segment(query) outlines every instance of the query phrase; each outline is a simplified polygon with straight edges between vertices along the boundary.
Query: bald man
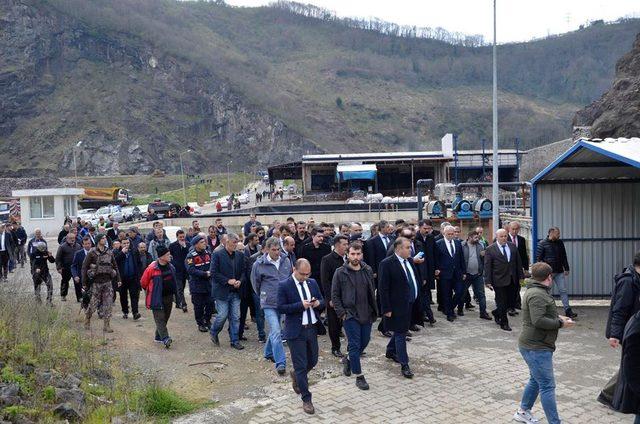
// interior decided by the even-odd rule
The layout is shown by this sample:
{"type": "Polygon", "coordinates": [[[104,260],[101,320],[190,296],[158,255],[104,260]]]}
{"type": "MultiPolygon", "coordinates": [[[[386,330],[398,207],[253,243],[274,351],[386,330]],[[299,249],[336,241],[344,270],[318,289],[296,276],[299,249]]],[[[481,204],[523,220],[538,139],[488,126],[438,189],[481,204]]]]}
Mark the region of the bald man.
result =
{"type": "Polygon", "coordinates": [[[511,331],[508,320],[507,313],[510,303],[510,299],[514,298],[513,290],[519,289],[519,281],[524,278],[523,268],[520,256],[515,245],[508,242],[508,232],[504,229],[499,229],[496,233],[496,242],[488,247],[485,254],[484,265],[484,273],[485,285],[491,290],[495,292],[496,309],[492,311],[496,324],[506,331],[511,331]]]}

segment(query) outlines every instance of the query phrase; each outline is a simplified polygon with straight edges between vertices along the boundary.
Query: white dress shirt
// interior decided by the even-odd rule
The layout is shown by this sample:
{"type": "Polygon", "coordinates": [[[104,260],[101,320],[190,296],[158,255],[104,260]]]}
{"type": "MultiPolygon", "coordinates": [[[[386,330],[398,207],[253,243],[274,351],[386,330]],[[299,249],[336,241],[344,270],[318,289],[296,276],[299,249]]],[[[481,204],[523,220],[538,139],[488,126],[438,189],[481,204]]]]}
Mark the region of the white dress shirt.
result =
{"type": "Polygon", "coordinates": [[[454,239],[448,240],[445,237],[445,243],[451,257],[454,257],[455,253],[455,243],[454,239]]]}
{"type": "Polygon", "coordinates": [[[6,247],[5,241],[6,231],[2,231],[4,232],[0,233],[0,251],[4,251],[7,250],[6,247]]]}
{"type": "Polygon", "coordinates": [[[411,277],[410,279],[408,274],[406,279],[410,282],[413,282],[414,289],[415,291],[414,292],[417,298],[418,291],[417,282],[417,281],[411,265],[408,259],[405,259],[396,254],[395,255],[400,262],[401,265],[406,275],[406,271],[407,269],[411,277]],[[407,266],[405,268],[405,261],[407,266]]]}
{"type": "MultiPolygon", "coordinates": [[[[311,295],[306,280],[301,283],[293,276],[292,277],[301,300],[305,300],[301,290],[305,290],[306,300],[311,301],[311,295]]],[[[310,324],[308,320],[309,316],[306,309],[305,310],[302,315],[302,325],[315,324],[317,320],[314,309],[313,308],[309,308],[311,312],[311,318],[312,322],[310,324]]]]}
{"type": "Polygon", "coordinates": [[[498,242],[498,246],[501,254],[502,252],[503,256],[505,251],[506,251],[506,254],[507,262],[510,262],[511,253],[508,244],[500,245],[498,242]],[[504,249],[503,251],[503,247],[504,245],[504,249]]]}

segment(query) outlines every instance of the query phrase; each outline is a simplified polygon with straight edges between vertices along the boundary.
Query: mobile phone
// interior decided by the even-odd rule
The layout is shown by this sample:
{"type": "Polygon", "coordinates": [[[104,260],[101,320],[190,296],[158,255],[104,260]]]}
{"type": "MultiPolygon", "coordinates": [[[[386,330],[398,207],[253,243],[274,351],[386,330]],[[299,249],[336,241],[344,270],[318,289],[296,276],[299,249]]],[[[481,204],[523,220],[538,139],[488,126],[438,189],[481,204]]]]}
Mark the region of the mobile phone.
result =
{"type": "Polygon", "coordinates": [[[424,256],[424,252],[419,252],[417,255],[419,259],[422,259],[424,256]]]}

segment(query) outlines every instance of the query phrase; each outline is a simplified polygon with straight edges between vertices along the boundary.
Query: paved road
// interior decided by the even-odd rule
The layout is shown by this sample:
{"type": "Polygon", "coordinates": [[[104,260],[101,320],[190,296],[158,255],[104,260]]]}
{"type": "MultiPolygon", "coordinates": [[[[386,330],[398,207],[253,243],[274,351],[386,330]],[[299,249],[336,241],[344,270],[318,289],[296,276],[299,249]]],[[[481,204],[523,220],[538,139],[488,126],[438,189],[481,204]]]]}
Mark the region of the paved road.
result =
{"type": "MultiPolygon", "coordinates": [[[[412,380],[403,379],[398,367],[384,357],[384,346],[387,340],[377,334],[367,349],[368,355],[362,365],[371,389],[365,393],[354,387],[354,378],[342,377],[338,363],[326,354],[311,377],[314,383],[311,388],[317,415],[311,417],[303,413],[299,397],[294,394],[287,378],[249,393],[246,398],[178,421],[184,423],[208,422],[297,423],[301,422],[388,423],[505,423],[511,420],[529,374],[516,348],[521,320],[513,319],[513,333],[502,332],[491,322],[479,320],[476,314],[468,314],[453,325],[440,318],[435,327],[420,331],[409,345],[411,365],[416,377],[412,380]]],[[[586,306],[574,308],[580,315],[577,329],[562,331],[555,357],[558,402],[561,418],[567,423],[631,423],[629,416],[613,413],[595,401],[601,386],[615,372],[620,354],[606,345],[603,334],[607,311],[606,307],[586,306]]],[[[544,416],[538,402],[534,408],[534,414],[544,416]]],[[[327,350],[330,346],[322,339],[321,349],[327,350]]]]}

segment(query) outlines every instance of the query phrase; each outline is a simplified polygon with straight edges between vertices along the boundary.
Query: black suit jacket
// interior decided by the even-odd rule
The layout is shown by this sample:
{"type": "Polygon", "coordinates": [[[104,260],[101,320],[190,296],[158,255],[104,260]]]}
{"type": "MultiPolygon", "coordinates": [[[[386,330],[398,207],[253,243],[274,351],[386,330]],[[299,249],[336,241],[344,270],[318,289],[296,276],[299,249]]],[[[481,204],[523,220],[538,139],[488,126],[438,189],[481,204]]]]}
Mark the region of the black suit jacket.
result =
{"type": "MultiPolygon", "coordinates": [[[[407,332],[411,322],[412,306],[416,299],[411,297],[411,293],[408,280],[405,272],[403,266],[394,254],[384,259],[380,264],[378,279],[378,288],[380,295],[381,311],[382,315],[389,312],[392,313],[391,317],[384,317],[385,323],[385,328],[390,331],[401,332],[407,332]]],[[[409,264],[412,268],[415,276],[419,295],[420,289],[420,276],[414,265],[408,260],[409,264]]]]}
{"type": "Polygon", "coordinates": [[[466,273],[466,265],[464,261],[462,246],[460,241],[454,239],[455,253],[452,258],[446,245],[447,240],[443,238],[436,242],[435,253],[435,269],[440,271],[439,277],[442,279],[454,279],[461,280],[464,273],[466,273]]]}
{"type": "MultiPolygon", "coordinates": [[[[384,244],[380,235],[376,235],[365,242],[364,247],[364,260],[373,270],[374,274],[378,274],[378,269],[381,262],[383,260],[387,257],[387,250],[384,246],[384,244]]],[[[393,245],[393,240],[388,236],[389,243],[389,247],[393,245]]]]}
{"type": "Polygon", "coordinates": [[[508,263],[497,242],[489,246],[485,251],[484,268],[484,280],[486,284],[491,284],[495,287],[506,287],[512,284],[519,284],[519,281],[524,278],[522,263],[516,248],[512,243],[507,242],[507,246],[510,251],[510,259],[508,263]]]}
{"type": "MultiPolygon", "coordinates": [[[[524,269],[529,269],[529,258],[527,250],[526,239],[522,236],[517,234],[517,250],[521,260],[521,263],[524,269]]],[[[513,241],[512,240],[511,235],[508,235],[509,242],[513,241]]]]}

